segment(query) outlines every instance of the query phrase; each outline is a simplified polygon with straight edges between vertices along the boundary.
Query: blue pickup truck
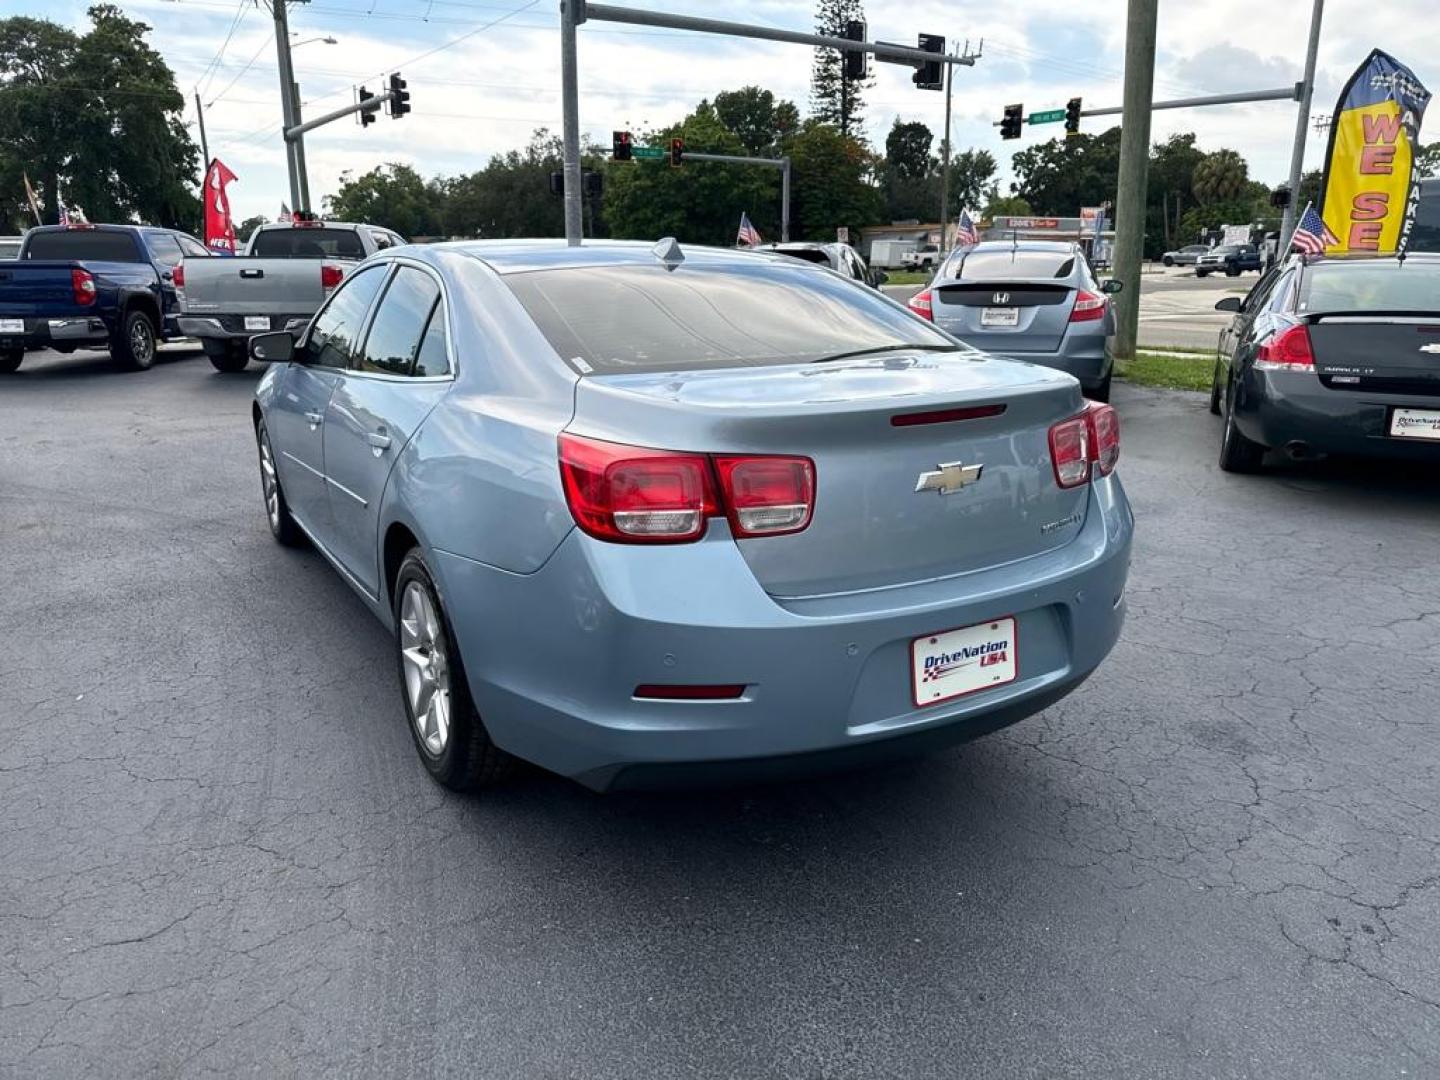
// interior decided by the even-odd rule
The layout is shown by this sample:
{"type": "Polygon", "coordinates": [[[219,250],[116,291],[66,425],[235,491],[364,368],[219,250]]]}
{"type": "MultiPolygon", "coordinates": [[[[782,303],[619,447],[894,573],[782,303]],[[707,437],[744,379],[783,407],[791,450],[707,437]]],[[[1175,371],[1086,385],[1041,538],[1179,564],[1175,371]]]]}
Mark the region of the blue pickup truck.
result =
{"type": "Polygon", "coordinates": [[[181,336],[175,324],[178,313],[175,271],[184,258],[209,257],[209,250],[195,238],[174,230],[146,226],[85,224],[34,228],[27,233],[16,260],[0,263],[0,373],[13,373],[20,367],[27,349],[51,348],[64,353],[80,349],[107,349],[122,367],[143,371],[153,365],[158,342],[181,336]]]}

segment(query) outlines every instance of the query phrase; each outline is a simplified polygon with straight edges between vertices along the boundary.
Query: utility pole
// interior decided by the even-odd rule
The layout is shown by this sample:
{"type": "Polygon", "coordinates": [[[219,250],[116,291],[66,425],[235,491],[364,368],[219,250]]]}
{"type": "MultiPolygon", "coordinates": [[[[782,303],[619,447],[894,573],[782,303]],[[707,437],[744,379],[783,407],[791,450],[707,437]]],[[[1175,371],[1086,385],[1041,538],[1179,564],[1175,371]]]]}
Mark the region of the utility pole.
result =
{"type": "Polygon", "coordinates": [[[1306,130],[1309,118],[1323,7],[1323,0],[1314,0],[1312,11],[1308,43],[1289,177],[1290,198],[1283,212],[1279,243],[1279,255],[1283,256],[1288,249],[1290,236],[1296,219],[1296,200],[1301,179],[1306,139],[1306,130]]]}
{"type": "Polygon", "coordinates": [[[564,220],[568,246],[580,246],[582,227],[581,187],[582,183],[579,138],[578,93],[577,25],[583,15],[577,15],[577,6],[583,14],[585,0],[560,0],[561,18],[562,108],[564,220]]]}
{"type": "Polygon", "coordinates": [[[203,162],[202,173],[208,173],[211,159],[209,154],[201,96],[197,87],[194,97],[198,120],[198,130],[201,143],[203,162]]]}
{"type": "MultiPolygon", "coordinates": [[[[294,141],[296,170],[300,199],[296,209],[311,210],[304,142],[303,136],[294,141]]],[[[292,115],[296,125],[302,125],[301,102],[300,90],[297,82],[292,82],[292,115]]]]}
{"type": "MultiPolygon", "coordinates": [[[[275,28],[283,123],[283,130],[288,131],[300,125],[298,100],[291,58],[290,36],[286,10],[288,0],[273,0],[272,6],[275,28]]],[[[303,140],[286,138],[287,168],[292,206],[297,210],[309,208],[305,180],[305,170],[303,140]]]]}
{"type": "Polygon", "coordinates": [[[942,148],[942,162],[940,220],[940,249],[943,253],[946,248],[951,151],[951,114],[952,104],[953,66],[947,65],[946,72],[944,137],[942,148]]]}
{"type": "Polygon", "coordinates": [[[1146,207],[1146,192],[1157,19],[1157,0],[1128,0],[1121,142],[1116,213],[1116,237],[1113,262],[1115,276],[1125,285],[1117,297],[1117,330],[1115,352],[1117,358],[1129,359],[1134,356],[1137,338],[1146,207]]]}

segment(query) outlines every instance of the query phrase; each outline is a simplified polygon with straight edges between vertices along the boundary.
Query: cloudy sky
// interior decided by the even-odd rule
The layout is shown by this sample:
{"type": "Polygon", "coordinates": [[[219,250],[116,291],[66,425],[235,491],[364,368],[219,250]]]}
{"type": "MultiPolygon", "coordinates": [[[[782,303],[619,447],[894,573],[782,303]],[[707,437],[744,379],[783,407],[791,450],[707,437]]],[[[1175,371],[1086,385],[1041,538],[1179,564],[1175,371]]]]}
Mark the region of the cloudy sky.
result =
{"type": "MultiPolygon", "coordinates": [[[[313,133],[306,139],[313,200],[317,206],[346,170],[361,171],[385,161],[407,162],[426,175],[471,172],[493,155],[524,143],[536,127],[560,128],[557,0],[316,0],[289,6],[297,76],[309,117],[348,103],[358,82],[378,89],[384,72],[401,69],[409,81],[414,112],[398,122],[382,115],[365,130],[347,119],[313,133]],[[337,44],[307,40],[329,35],[337,44]]],[[[972,0],[868,0],[866,11],[872,38],[912,43],[916,32],[938,33],[984,50],[975,68],[957,71],[953,122],[957,147],[989,147],[1008,178],[1010,153],[1060,130],[1040,127],[1019,142],[1003,143],[991,125],[1007,102],[1022,101],[1028,110],[1059,106],[1078,93],[1089,107],[1121,103],[1125,4],[1120,0],[1019,0],[1003,5],[972,0]]],[[[240,176],[230,195],[235,215],[274,214],[287,197],[272,19],[261,0],[116,0],[125,10],[155,26],[150,39],[171,64],[186,95],[201,90],[211,150],[240,176]]],[[[753,83],[806,107],[811,53],[802,47],[591,22],[580,29],[581,130],[606,143],[613,128],[658,126],[681,118],[701,97],[753,83]]],[[[1288,85],[1300,79],[1310,0],[1161,0],[1155,98],[1160,99],[1288,85]]],[[[1432,90],[1440,91],[1440,24],[1425,17],[1431,0],[1330,0],[1325,11],[1313,112],[1330,112],[1340,85],[1371,47],[1383,47],[1411,66],[1432,90]]],[[[1293,102],[1156,112],[1153,137],[1194,130],[1205,150],[1232,146],[1249,160],[1254,178],[1275,184],[1286,174],[1295,119],[1293,102]]],[[[944,94],[914,89],[908,68],[880,64],[866,103],[867,137],[878,147],[896,117],[942,129],[944,94]]],[[[731,0],[722,17],[808,31],[813,18],[810,4],[783,0],[731,0]]],[[[87,0],[0,0],[0,14],[38,14],[81,28],[87,0]]],[[[718,9],[699,0],[623,0],[629,4],[715,17],[718,9]]],[[[1306,167],[1318,165],[1324,142],[1311,131],[1306,167]]]]}

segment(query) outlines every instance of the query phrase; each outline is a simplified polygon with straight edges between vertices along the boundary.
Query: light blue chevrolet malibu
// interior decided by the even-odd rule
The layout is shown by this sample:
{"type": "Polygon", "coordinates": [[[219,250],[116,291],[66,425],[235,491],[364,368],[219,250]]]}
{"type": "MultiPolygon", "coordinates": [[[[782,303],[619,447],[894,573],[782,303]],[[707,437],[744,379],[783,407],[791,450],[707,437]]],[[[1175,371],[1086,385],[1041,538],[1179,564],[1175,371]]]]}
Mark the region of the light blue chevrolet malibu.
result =
{"type": "Polygon", "coordinates": [[[1076,688],[1111,650],[1122,624],[1133,521],[1118,475],[1119,423],[1109,406],[1086,402],[1071,375],[977,353],[889,299],[826,270],[777,256],[693,247],[661,244],[493,241],[391,249],[366,261],[337,289],[298,340],[278,333],[252,338],[252,357],[269,361],[252,410],[269,526],[283,544],[309,540],[393,632],[403,707],[420,758],[438,782],[458,790],[486,785],[516,756],[600,789],[857,764],[976,737],[1036,713],[1076,688]]]}

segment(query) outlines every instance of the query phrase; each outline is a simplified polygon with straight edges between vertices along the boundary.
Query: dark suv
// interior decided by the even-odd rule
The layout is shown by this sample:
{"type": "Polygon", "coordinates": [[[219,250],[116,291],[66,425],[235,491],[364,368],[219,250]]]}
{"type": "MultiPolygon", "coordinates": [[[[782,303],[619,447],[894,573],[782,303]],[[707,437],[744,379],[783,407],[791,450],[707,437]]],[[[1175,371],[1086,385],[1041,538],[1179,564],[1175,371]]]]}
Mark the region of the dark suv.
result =
{"type": "Polygon", "coordinates": [[[1263,261],[1258,248],[1253,244],[1221,244],[1199,257],[1196,263],[1196,277],[1205,277],[1214,272],[1222,271],[1228,276],[1238,276],[1242,271],[1251,270],[1258,272],[1263,271],[1263,261]]]}

